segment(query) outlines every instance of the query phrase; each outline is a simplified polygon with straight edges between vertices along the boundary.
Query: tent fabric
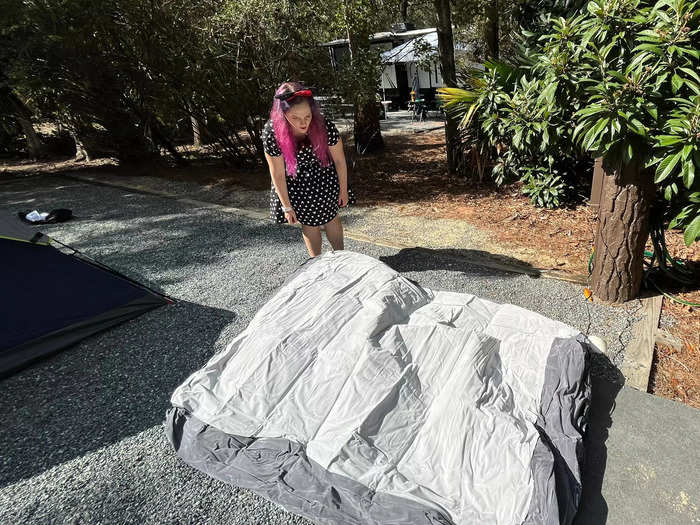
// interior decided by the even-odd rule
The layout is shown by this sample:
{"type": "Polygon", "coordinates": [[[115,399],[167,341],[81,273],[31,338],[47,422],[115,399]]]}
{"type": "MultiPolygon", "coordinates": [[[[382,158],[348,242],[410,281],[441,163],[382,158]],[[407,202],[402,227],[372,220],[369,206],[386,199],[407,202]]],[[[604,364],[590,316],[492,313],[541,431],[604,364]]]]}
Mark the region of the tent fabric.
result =
{"type": "Polygon", "coordinates": [[[34,236],[35,231],[23,232],[24,224],[13,225],[6,220],[0,227],[0,247],[4,256],[0,260],[0,287],[3,291],[3,305],[0,317],[0,376],[7,376],[37,360],[75,343],[88,336],[125,321],[166,303],[165,299],[152,291],[76,255],[67,255],[49,245],[40,245],[22,241],[34,236]]]}
{"type": "Polygon", "coordinates": [[[581,495],[582,440],[590,397],[588,374],[589,346],[583,334],[569,326],[512,305],[494,303],[471,295],[423,288],[374,258],[348,251],[335,251],[310,259],[293,273],[232,342],[174,391],[165,424],[169,440],[183,461],[214,477],[254,491],[317,523],[427,524],[508,523],[571,523],[581,495]]]}

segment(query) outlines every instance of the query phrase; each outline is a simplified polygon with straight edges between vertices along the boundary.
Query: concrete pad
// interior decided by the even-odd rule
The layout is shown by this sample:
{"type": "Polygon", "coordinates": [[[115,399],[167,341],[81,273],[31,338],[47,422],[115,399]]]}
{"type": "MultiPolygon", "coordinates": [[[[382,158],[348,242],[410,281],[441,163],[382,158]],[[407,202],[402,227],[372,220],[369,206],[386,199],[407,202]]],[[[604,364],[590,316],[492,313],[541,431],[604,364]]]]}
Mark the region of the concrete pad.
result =
{"type": "Polygon", "coordinates": [[[700,523],[700,451],[697,446],[700,433],[700,411],[693,408],[627,387],[620,387],[594,376],[591,415],[586,442],[586,464],[583,481],[583,499],[574,525],[645,525],[662,524],[667,525],[700,523]]]}

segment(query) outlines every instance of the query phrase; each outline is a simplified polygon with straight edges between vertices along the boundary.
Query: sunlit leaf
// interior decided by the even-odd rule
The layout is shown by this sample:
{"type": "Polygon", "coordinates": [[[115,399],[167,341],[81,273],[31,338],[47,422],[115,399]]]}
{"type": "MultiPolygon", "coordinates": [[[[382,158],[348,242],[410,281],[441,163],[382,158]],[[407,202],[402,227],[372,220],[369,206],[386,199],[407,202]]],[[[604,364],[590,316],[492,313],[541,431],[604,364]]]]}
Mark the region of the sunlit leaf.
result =
{"type": "Polygon", "coordinates": [[[662,160],[658,166],[656,170],[654,181],[656,184],[666,179],[672,172],[680,160],[681,155],[680,151],[674,155],[669,156],[662,160]]]}
{"type": "Polygon", "coordinates": [[[682,86],[684,82],[682,78],[677,74],[674,74],[671,79],[672,89],[673,93],[677,93],[680,89],[682,86]]]}
{"type": "Polygon", "coordinates": [[[684,232],[684,241],[687,246],[689,246],[700,238],[700,215],[695,217],[693,221],[687,226],[684,232]]]}

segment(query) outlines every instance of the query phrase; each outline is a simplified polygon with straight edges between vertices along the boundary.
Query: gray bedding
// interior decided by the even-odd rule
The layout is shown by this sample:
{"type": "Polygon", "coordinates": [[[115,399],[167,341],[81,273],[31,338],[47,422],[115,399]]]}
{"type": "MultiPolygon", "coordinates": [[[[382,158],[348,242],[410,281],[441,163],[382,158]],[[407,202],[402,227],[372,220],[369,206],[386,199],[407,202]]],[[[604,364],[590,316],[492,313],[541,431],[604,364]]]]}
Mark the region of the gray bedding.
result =
{"type": "Polygon", "coordinates": [[[572,523],[581,492],[582,439],[590,396],[588,373],[589,347],[584,336],[569,326],[515,306],[490,302],[471,295],[425,289],[376,259],[349,251],[335,251],[310,259],[296,270],[231,343],[174,391],[165,423],[167,435],[178,455],[187,463],[218,479],[259,493],[289,510],[321,524],[531,524],[572,523]]]}

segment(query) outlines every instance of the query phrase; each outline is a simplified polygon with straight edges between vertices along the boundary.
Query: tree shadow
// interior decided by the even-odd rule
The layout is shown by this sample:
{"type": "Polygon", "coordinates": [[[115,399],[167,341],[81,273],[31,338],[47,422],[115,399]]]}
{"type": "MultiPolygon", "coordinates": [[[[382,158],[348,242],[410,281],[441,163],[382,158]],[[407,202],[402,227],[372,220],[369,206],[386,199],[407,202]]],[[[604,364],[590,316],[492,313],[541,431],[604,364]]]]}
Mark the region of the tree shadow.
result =
{"type": "Polygon", "coordinates": [[[591,402],[588,415],[589,419],[584,439],[585,460],[581,476],[582,488],[582,493],[577,514],[573,521],[573,525],[601,525],[606,523],[608,514],[608,506],[602,494],[602,487],[607,464],[607,449],[606,444],[613,421],[612,416],[616,405],[615,400],[624,383],[624,378],[618,370],[616,378],[612,379],[596,372],[601,369],[614,369],[605,355],[600,353],[594,353],[590,356],[592,360],[591,385],[591,402]]]}
{"type": "Polygon", "coordinates": [[[156,281],[149,276],[155,272],[162,274],[164,270],[173,275],[197,266],[221,262],[222,258],[236,258],[236,253],[247,247],[266,244],[272,237],[276,243],[284,244],[299,243],[299,232],[286,228],[271,228],[272,221],[253,221],[228,213],[213,214],[209,208],[185,204],[172,200],[120,189],[104,187],[97,193],[94,186],[77,183],[60,184],[45,179],[40,185],[8,192],[0,205],[0,212],[11,215],[19,222],[17,211],[37,208],[41,211],[57,208],[71,208],[76,219],[63,223],[28,227],[44,233],[90,256],[97,253],[96,259],[130,277],[161,291],[163,282],[173,282],[173,277],[160,275],[156,281]],[[76,240],[72,238],[71,231],[74,225],[79,226],[80,234],[76,240]]]}
{"type": "Polygon", "coordinates": [[[522,273],[535,278],[541,277],[541,272],[528,263],[508,256],[492,254],[481,250],[444,248],[446,249],[435,249],[420,247],[404,248],[394,255],[378,257],[381,261],[399,272],[443,270],[459,271],[472,275],[496,275],[500,277],[516,277],[522,273]]]}
{"type": "Polygon", "coordinates": [[[665,273],[656,268],[646,275],[645,288],[641,293],[648,297],[658,295],[662,291],[669,294],[675,295],[685,293],[695,292],[700,290],[700,261],[686,260],[678,260],[675,272],[683,281],[677,279],[669,273],[665,273]]]}
{"type": "Polygon", "coordinates": [[[1,407],[6,419],[0,430],[0,447],[3,457],[0,467],[0,487],[34,476],[50,468],[122,440],[161,423],[174,389],[216,351],[221,350],[233,333],[240,329],[242,321],[234,312],[181,301],[174,305],[161,307],[100,334],[95,335],[53,356],[0,381],[2,396],[1,407]]]}

